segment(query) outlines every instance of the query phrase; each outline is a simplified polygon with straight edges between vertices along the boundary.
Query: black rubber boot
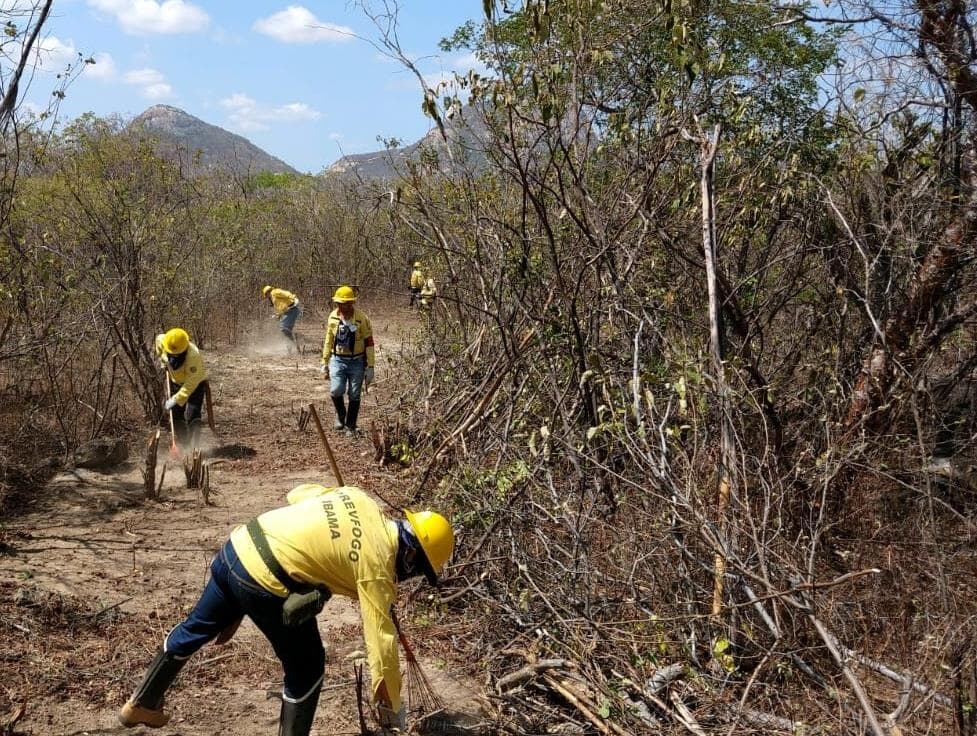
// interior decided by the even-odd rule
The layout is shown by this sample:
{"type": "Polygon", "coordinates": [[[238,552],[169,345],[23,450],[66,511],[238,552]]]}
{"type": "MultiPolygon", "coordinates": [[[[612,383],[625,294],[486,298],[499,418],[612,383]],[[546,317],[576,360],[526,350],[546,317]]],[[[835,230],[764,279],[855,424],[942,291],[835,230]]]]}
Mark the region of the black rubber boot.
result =
{"type": "Polygon", "coordinates": [[[348,430],[352,432],[355,432],[357,428],[357,422],[360,405],[360,400],[354,400],[350,399],[348,409],[346,415],[345,425],[348,430]]]}
{"type": "Polygon", "coordinates": [[[306,736],[310,734],[316,711],[321,685],[299,702],[291,702],[283,699],[280,715],[279,736],[306,736]]]}
{"type": "MultiPolygon", "coordinates": [[[[343,397],[337,397],[333,396],[332,399],[336,410],[337,418],[335,425],[335,429],[340,430],[345,426],[347,415],[347,411],[343,397]]],[[[351,408],[353,403],[351,400],[350,404],[351,408]]]]}
{"type": "Polygon", "coordinates": [[[168,722],[169,716],[163,712],[164,695],[186,662],[186,658],[179,659],[160,649],[151,663],[141,684],[119,712],[119,721],[125,726],[145,725],[155,728],[161,727],[168,722]]]}

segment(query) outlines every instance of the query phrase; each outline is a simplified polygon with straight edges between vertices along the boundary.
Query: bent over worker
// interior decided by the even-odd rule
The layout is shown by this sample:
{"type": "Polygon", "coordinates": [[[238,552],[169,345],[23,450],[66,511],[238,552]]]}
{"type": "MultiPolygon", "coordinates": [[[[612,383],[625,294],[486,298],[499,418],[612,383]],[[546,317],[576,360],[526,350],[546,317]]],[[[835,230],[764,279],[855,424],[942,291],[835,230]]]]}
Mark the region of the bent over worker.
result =
{"type": "Polygon", "coordinates": [[[396,598],[396,583],[423,574],[432,585],[454,549],[454,532],[448,520],[433,511],[405,512],[406,520],[387,520],[374,500],[357,487],[326,488],[309,483],[289,493],[290,505],[270,511],[235,529],[211,562],[211,577],[191,613],[166,636],[143,681],[118,714],[122,725],[161,727],[169,720],[163,709],[165,693],[191,655],[248,615],[271,643],[283,667],[284,681],[279,724],[279,736],[307,736],[311,729],[323,680],[325,655],[315,616],[332,594],[358,599],[378,719],[384,729],[405,728],[398,654],[398,637],[390,610],[396,598]]]}
{"type": "Polygon", "coordinates": [[[330,380],[330,392],[337,414],[335,429],[356,433],[363,385],[373,383],[375,352],[371,322],[365,314],[355,307],[356,296],[352,287],[343,285],[338,288],[332,298],[337,307],[329,315],[322,353],[320,372],[328,372],[330,380]],[[344,401],[348,390],[349,400],[348,407],[344,401]]]}
{"type": "Polygon", "coordinates": [[[184,447],[196,445],[200,430],[202,410],[207,388],[207,373],[199,350],[184,329],[176,327],[156,336],[155,351],[162,367],[166,368],[168,381],[168,395],[163,407],[165,411],[172,411],[177,442],[184,447]]]}
{"type": "Polygon", "coordinates": [[[291,292],[281,288],[275,288],[267,284],[262,290],[262,294],[270,303],[279,322],[279,328],[284,337],[289,341],[290,350],[298,345],[293,333],[295,324],[301,313],[299,298],[291,292]]]}

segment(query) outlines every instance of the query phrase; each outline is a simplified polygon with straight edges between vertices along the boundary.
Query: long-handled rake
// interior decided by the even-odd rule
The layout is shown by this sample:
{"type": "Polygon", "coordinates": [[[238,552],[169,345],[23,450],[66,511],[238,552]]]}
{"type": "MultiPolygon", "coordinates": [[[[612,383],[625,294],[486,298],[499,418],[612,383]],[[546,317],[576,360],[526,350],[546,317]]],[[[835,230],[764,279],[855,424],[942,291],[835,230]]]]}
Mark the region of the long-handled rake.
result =
{"type": "MultiPolygon", "coordinates": [[[[391,616],[398,634],[399,641],[403,649],[407,666],[406,689],[407,710],[413,713],[420,720],[445,709],[444,701],[434,688],[417,658],[404,633],[395,610],[391,609],[391,616]]],[[[343,478],[322,426],[314,404],[310,404],[308,408],[309,414],[314,422],[321,441],[325,449],[338,485],[344,485],[343,478]]],[[[388,501],[380,496],[389,507],[396,508],[388,501]]],[[[361,712],[361,728],[365,729],[363,722],[361,712]]]]}
{"type": "Polygon", "coordinates": [[[407,709],[420,720],[445,709],[445,703],[433,686],[423,669],[405,635],[395,611],[391,610],[391,614],[405,657],[407,665],[406,684],[406,695],[407,709]]]}
{"type": "MultiPolygon", "coordinates": [[[[167,411],[171,433],[171,445],[169,453],[171,458],[175,458],[179,456],[179,449],[176,441],[175,428],[175,423],[172,409],[167,410],[167,411]]],[[[164,371],[163,379],[164,385],[164,397],[169,398],[169,381],[166,372],[164,371]]]]}
{"type": "Polygon", "coordinates": [[[336,481],[339,486],[345,485],[341,473],[330,445],[327,439],[314,404],[310,403],[308,409],[309,413],[314,421],[316,428],[329,460],[336,481]]]}

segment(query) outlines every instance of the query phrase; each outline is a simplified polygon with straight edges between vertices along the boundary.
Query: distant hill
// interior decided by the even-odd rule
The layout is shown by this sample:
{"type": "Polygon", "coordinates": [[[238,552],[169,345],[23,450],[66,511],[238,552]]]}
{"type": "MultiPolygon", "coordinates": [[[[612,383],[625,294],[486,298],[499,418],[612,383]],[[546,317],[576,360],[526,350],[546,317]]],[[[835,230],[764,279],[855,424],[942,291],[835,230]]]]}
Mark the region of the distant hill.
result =
{"type": "Polygon", "coordinates": [[[424,153],[436,159],[438,168],[447,171],[453,166],[478,169],[486,164],[483,142],[487,135],[487,128],[481,113],[471,108],[466,108],[461,112],[445,122],[445,137],[436,126],[417,142],[405,146],[367,153],[346,155],[327,168],[323,173],[325,178],[336,177],[344,179],[383,180],[398,178],[408,161],[419,161],[424,153]],[[451,156],[447,155],[450,146],[451,156]]]}
{"type": "Polygon", "coordinates": [[[159,139],[161,146],[160,154],[166,157],[175,157],[184,163],[194,161],[193,157],[200,153],[194,164],[204,170],[223,170],[236,173],[298,173],[295,169],[251,143],[246,138],[205,122],[175,107],[167,105],[155,105],[142,113],[129,124],[132,131],[144,131],[159,139]]]}

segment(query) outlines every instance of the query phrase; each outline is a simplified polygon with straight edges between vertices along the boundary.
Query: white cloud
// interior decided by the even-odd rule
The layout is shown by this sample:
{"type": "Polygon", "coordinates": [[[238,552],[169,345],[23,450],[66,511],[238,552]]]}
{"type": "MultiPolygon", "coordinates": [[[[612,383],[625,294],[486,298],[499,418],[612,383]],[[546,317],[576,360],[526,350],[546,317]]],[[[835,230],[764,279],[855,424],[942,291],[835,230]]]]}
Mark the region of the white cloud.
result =
{"type": "Polygon", "coordinates": [[[453,66],[456,71],[463,73],[469,70],[475,70],[480,71],[486,68],[484,64],[480,61],[474,52],[472,52],[455,59],[453,66]]]}
{"type": "Polygon", "coordinates": [[[114,16],[124,31],[131,34],[158,34],[191,33],[203,30],[209,23],[209,17],[205,11],[199,7],[183,0],[165,0],[161,3],[154,0],[88,0],[88,4],[97,10],[114,16]]]}
{"type": "Polygon", "coordinates": [[[21,103],[20,108],[21,110],[34,116],[40,116],[45,110],[38,103],[26,100],[21,103]]]}
{"type": "Polygon", "coordinates": [[[271,123],[284,123],[316,120],[321,117],[321,113],[304,103],[291,103],[279,106],[260,105],[256,100],[243,93],[236,93],[220,101],[221,105],[228,110],[228,117],[232,125],[240,131],[258,131],[268,129],[271,123]]]}
{"type": "Polygon", "coordinates": [[[290,6],[284,10],[267,17],[258,19],[253,26],[254,30],[284,43],[308,43],[349,41],[353,36],[352,29],[319,20],[313,13],[303,6],[290,6]]]}
{"type": "Polygon", "coordinates": [[[54,36],[48,36],[39,40],[35,48],[38,65],[41,70],[52,73],[58,73],[63,71],[69,66],[79,62],[79,52],[71,41],[64,42],[54,36]]]}
{"type": "Polygon", "coordinates": [[[173,92],[172,88],[162,73],[155,69],[149,68],[128,71],[123,77],[123,81],[128,84],[140,87],[142,95],[152,100],[164,99],[172,96],[173,92]]]}
{"type": "Polygon", "coordinates": [[[95,63],[86,65],[84,73],[86,77],[103,80],[111,80],[116,78],[118,71],[113,58],[110,54],[102,52],[91,55],[95,63]]]}

